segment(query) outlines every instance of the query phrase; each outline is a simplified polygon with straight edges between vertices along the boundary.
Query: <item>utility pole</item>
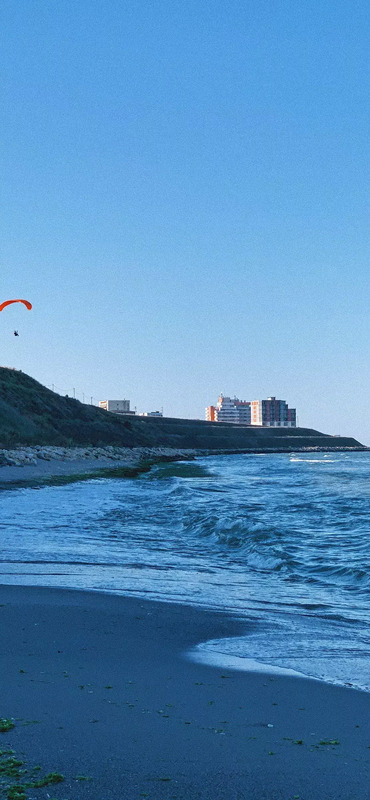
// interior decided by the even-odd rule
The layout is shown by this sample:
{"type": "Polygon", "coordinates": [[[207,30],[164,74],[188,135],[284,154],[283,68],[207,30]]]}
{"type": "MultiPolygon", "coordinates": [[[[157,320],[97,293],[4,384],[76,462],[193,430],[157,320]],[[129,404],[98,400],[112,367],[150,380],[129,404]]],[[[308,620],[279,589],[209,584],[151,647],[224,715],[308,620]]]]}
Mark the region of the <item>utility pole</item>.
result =
{"type": "Polygon", "coordinates": [[[75,389],[73,386],[73,396],[75,400],[75,389]]]}

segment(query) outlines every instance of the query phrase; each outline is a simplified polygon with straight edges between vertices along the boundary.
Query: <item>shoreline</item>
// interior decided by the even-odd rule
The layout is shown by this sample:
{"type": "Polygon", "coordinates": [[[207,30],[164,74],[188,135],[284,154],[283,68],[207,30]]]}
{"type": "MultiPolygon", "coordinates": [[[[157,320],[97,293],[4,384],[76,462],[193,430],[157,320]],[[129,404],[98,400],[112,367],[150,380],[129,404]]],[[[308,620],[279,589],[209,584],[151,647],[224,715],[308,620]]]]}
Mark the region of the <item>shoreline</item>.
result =
{"type": "Polygon", "coordinates": [[[247,623],[223,612],[97,592],[0,585],[0,613],[3,641],[7,643],[0,652],[3,717],[15,719],[15,729],[1,734],[3,746],[24,753],[28,765],[40,764],[45,774],[57,770],[65,776],[64,782],[51,788],[51,797],[72,800],[139,800],[142,796],[152,800],[226,800],[237,798],[252,800],[286,800],[298,796],[304,800],[367,800],[370,759],[370,695],[365,692],[327,684],[307,678],[272,675],[264,672],[244,672],[196,663],[187,657],[190,650],[202,640],[245,633],[247,623]]]}
{"type": "Polygon", "coordinates": [[[117,447],[97,448],[59,448],[46,446],[25,448],[10,451],[0,450],[0,485],[6,483],[30,483],[34,481],[48,482],[58,478],[76,480],[97,477],[107,477],[111,475],[119,477],[134,477],[149,470],[156,463],[184,460],[192,460],[197,456],[194,450],[176,450],[172,448],[121,448],[117,447]],[[7,464],[2,460],[6,458],[7,464]]]}
{"type": "Polygon", "coordinates": [[[135,477],[150,470],[153,465],[165,462],[180,461],[191,461],[197,458],[220,455],[263,455],[299,453],[369,452],[370,448],[317,447],[273,448],[247,448],[224,450],[177,449],[168,447],[147,448],[97,447],[73,447],[31,446],[12,449],[0,449],[0,486],[7,483],[26,484],[34,481],[47,482],[55,479],[76,480],[97,477],[135,477]]]}

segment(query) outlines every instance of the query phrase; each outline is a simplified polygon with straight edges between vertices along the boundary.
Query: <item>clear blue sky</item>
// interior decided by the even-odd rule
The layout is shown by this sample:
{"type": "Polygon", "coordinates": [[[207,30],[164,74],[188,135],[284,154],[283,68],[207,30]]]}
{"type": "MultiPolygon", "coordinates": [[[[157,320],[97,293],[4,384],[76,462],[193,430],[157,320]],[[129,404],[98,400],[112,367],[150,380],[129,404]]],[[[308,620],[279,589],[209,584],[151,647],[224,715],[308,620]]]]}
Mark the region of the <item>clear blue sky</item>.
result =
{"type": "Polygon", "coordinates": [[[1,300],[20,295],[34,302],[32,313],[16,305],[0,314],[1,364],[19,367],[43,383],[98,399],[128,397],[139,410],[163,408],[167,415],[203,417],[205,405],[215,401],[220,391],[251,400],[273,394],[297,407],[300,424],[357,437],[370,445],[369,128],[369,5],[366,1],[192,0],[62,0],[3,0],[0,7],[1,167],[1,300]]]}

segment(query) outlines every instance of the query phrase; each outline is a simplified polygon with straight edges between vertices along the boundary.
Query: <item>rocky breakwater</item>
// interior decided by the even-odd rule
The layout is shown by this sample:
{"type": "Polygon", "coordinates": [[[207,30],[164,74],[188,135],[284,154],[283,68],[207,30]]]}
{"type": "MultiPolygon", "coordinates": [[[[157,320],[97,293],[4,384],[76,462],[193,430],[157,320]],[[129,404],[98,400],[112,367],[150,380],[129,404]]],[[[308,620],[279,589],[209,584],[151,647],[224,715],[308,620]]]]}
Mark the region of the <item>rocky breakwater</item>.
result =
{"type": "Polygon", "coordinates": [[[53,471],[53,465],[57,468],[64,464],[69,473],[91,470],[122,468],[138,472],[144,471],[152,464],[163,461],[186,460],[192,460],[196,455],[196,450],[179,450],[167,447],[146,448],[142,447],[130,448],[112,446],[100,447],[68,447],[46,446],[26,446],[13,449],[0,449],[0,467],[46,467],[49,474],[53,471]]]}

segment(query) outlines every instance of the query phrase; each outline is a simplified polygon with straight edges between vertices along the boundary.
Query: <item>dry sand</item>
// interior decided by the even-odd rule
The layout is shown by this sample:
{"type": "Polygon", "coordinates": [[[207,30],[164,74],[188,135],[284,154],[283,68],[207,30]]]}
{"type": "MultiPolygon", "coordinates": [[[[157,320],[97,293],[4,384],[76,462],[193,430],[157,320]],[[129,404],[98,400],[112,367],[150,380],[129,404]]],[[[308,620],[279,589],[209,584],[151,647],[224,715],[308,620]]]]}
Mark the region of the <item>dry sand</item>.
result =
{"type": "Polygon", "coordinates": [[[1,717],[15,717],[15,729],[0,734],[1,748],[11,747],[25,758],[29,766],[41,764],[43,773],[57,770],[65,775],[65,782],[30,792],[28,796],[80,800],[222,800],[369,800],[370,722],[370,694],[309,680],[229,671],[190,662],[183,653],[201,640],[237,634],[245,625],[222,614],[192,608],[104,594],[23,587],[2,586],[0,590],[1,650],[1,717]]]}

